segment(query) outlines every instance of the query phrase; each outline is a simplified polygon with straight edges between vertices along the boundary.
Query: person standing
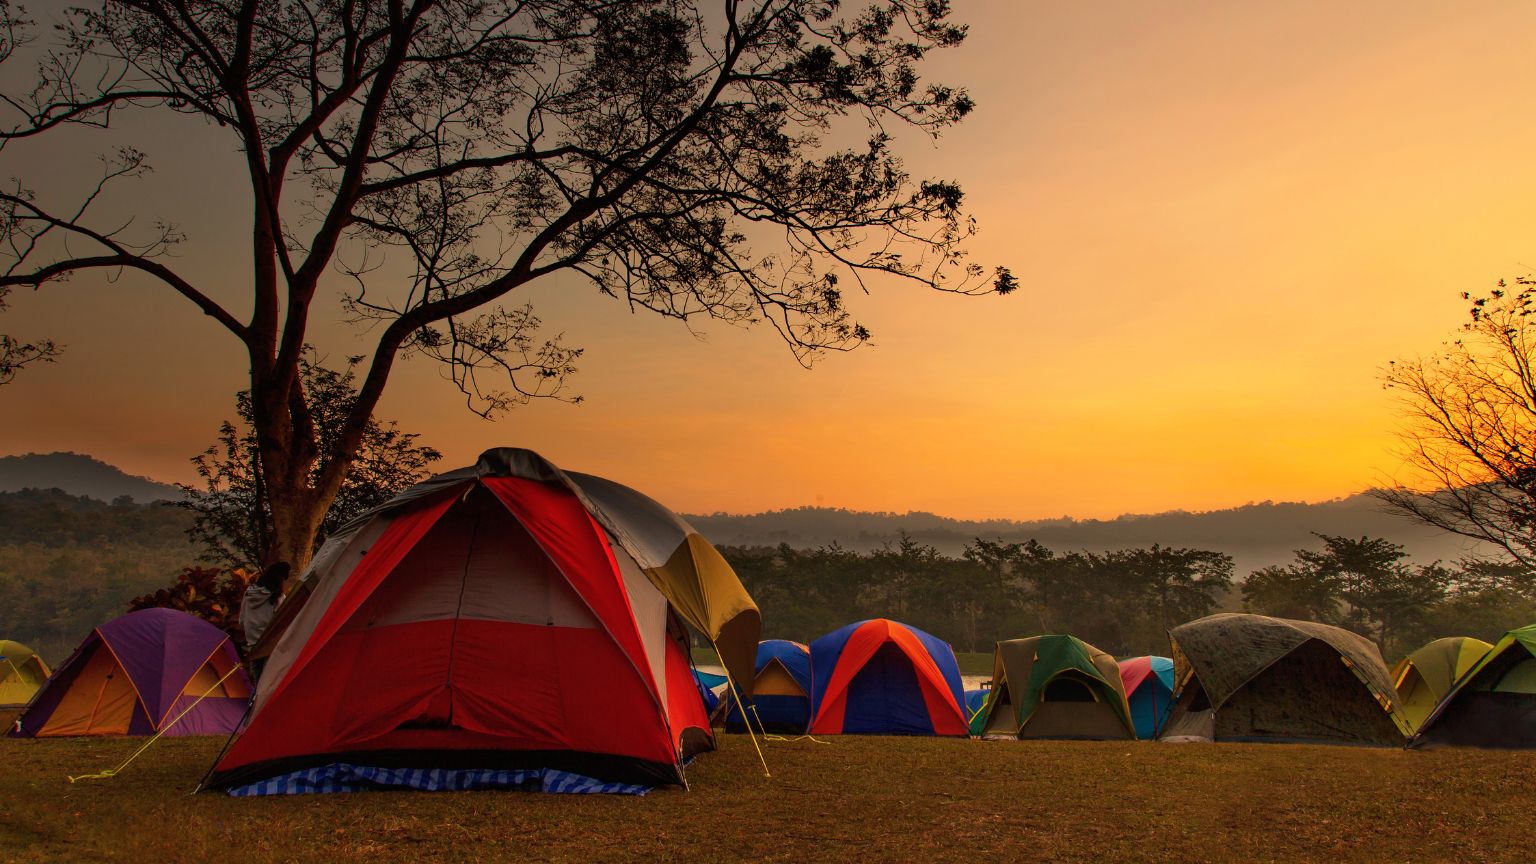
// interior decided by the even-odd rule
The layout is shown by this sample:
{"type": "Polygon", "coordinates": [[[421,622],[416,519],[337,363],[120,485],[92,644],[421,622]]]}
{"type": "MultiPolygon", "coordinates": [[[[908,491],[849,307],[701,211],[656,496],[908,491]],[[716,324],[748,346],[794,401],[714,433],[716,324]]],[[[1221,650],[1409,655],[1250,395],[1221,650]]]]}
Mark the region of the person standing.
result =
{"type": "MultiPolygon", "coordinates": [[[[283,595],[285,583],[291,571],[290,565],[285,562],[277,562],[266,567],[247,587],[242,598],[239,620],[243,633],[247,654],[257,644],[271,623],[283,595]]],[[[251,661],[249,671],[252,683],[256,683],[265,664],[265,658],[251,661]]]]}

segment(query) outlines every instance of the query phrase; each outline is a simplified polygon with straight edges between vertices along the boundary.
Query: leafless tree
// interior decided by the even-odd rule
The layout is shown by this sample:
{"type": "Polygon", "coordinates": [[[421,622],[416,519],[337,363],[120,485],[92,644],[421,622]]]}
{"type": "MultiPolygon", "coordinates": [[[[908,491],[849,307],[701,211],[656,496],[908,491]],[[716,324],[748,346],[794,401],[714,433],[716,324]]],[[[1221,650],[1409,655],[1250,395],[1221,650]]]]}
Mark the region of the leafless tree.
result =
{"type": "Polygon", "coordinates": [[[1377,491],[1378,497],[1391,507],[1429,525],[1499,547],[1528,570],[1536,567],[1536,373],[1532,367],[1536,336],[1531,319],[1536,282],[1522,277],[1511,286],[1502,281],[1487,297],[1463,296],[1470,301],[1470,320],[1462,326],[1462,335],[1431,356],[1391,362],[1382,375],[1387,387],[1398,395],[1407,423],[1402,436],[1405,461],[1424,479],[1377,491]]]}
{"type": "MultiPolygon", "coordinates": [[[[45,203],[23,180],[0,193],[5,260],[0,287],[41,286],[80,273],[138,271],[194,305],[241,342],[250,362],[250,395],[275,532],[268,557],[302,565],[398,357],[420,354],[445,363],[472,408],[489,416],[538,396],[560,396],[580,351],[539,335],[540,321],[519,290],[558,271],[581,275],[599,292],[636,308],[686,320],[767,321],[806,364],[823,351],[851,348],[870,336],[844,306],[844,289],[876,273],[960,293],[1009,292],[1017,284],[1005,268],[988,272],[966,260],[961,246],[974,230],[955,182],[912,179],[891,147],[895,128],[936,136],[973,107],[965,91],[921,80],[919,68],[929,51],[959,44],[965,34],[938,0],[777,0],[463,0],[101,0],[70,12],[41,57],[33,90],[0,95],[12,118],[0,130],[5,144],[83,125],[109,130],[122,112],[173,112],[213,123],[238,145],[251,193],[250,317],[242,319],[175,268],[166,253],[187,238],[169,218],[151,229],[102,223],[97,205],[108,191],[148,170],[145,153],[123,146],[104,150],[102,182],[81,201],[45,203]],[[345,305],[374,338],[352,413],[324,455],[297,373],[323,275],[348,275],[345,305]],[[409,262],[410,279],[379,279],[384,255],[409,262]]],[[[31,30],[18,9],[3,8],[13,45],[31,30]]]]}

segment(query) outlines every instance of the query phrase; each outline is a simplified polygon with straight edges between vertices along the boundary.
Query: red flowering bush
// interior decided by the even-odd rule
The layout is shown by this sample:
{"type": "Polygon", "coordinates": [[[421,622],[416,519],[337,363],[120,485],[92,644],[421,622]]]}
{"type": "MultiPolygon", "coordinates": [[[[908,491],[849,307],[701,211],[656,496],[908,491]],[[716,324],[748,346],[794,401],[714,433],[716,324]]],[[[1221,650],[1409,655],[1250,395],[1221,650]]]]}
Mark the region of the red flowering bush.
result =
{"type": "Polygon", "coordinates": [[[169,608],[184,611],[204,619],[226,631],[237,646],[244,646],[244,640],[239,618],[241,602],[245,589],[257,577],[257,573],[238,568],[226,570],[215,567],[190,566],[183,569],[171,586],[135,598],[129,602],[129,611],[151,608],[169,608]]]}

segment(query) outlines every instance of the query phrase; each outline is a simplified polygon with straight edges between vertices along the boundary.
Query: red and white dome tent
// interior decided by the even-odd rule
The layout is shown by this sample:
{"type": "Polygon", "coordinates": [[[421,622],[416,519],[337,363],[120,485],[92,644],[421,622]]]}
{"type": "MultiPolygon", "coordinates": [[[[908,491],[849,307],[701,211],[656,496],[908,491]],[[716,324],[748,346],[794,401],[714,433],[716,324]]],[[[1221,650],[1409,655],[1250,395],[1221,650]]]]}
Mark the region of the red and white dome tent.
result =
{"type": "Polygon", "coordinates": [[[236,794],[272,794],[376,788],[465,788],[507,786],[563,791],[638,791],[657,784],[682,784],[684,760],[715,745],[692,675],[685,622],[713,641],[738,688],[750,686],[761,615],[721,554],[677,515],[637,491],[601,478],[562,470],[532,451],[504,447],[483,453],[475,466],[430,478],[348,525],[327,541],[252,655],[268,657],[249,720],[212,771],[207,785],[236,794]]]}

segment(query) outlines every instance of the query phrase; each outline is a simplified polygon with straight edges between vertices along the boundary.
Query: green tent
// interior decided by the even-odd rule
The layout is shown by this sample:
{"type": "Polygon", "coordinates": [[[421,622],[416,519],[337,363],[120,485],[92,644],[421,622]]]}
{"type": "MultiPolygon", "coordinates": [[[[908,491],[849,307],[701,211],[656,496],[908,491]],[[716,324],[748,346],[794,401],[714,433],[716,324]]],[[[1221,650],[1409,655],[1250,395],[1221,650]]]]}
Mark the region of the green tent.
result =
{"type": "Polygon", "coordinates": [[[1174,706],[1159,736],[1160,740],[1217,740],[1401,745],[1408,728],[1396,706],[1396,691],[1376,645],[1361,635],[1329,625],[1249,614],[1220,613],[1175,627],[1169,633],[1175,668],[1174,706]]]}
{"type": "Polygon", "coordinates": [[[7,640],[0,640],[0,708],[13,708],[25,706],[49,676],[49,669],[40,656],[31,649],[19,643],[7,640]]]}
{"type": "Polygon", "coordinates": [[[1478,663],[1493,646],[1481,640],[1468,637],[1447,637],[1432,641],[1403,658],[1393,670],[1393,679],[1399,698],[1400,707],[1411,730],[1416,731],[1458,680],[1478,663]]]}
{"type": "Polygon", "coordinates": [[[1536,749],[1536,624],[1508,632],[1477,664],[1455,683],[1451,690],[1423,723],[1410,747],[1458,746],[1522,749],[1536,749]]]}
{"type": "Polygon", "coordinates": [[[1107,739],[1132,739],[1136,738],[1117,663],[1112,656],[1068,635],[1045,635],[996,643],[991,691],[984,706],[971,718],[971,734],[989,737],[1107,739]]]}

